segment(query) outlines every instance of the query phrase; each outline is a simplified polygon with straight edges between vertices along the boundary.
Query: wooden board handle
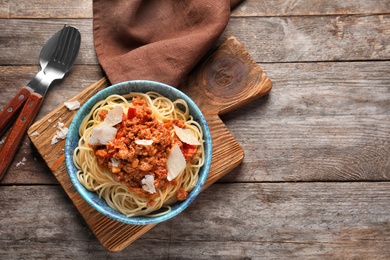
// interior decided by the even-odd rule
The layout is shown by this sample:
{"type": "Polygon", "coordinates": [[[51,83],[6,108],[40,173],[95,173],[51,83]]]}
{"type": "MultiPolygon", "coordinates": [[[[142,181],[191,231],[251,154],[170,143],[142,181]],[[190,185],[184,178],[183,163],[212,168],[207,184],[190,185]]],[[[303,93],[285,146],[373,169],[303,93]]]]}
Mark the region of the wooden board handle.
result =
{"type": "Polygon", "coordinates": [[[203,114],[209,114],[220,115],[233,110],[249,102],[267,94],[271,91],[272,83],[262,70],[256,63],[242,45],[235,37],[231,36],[224,41],[215,52],[202,63],[195,73],[189,76],[185,88],[186,93],[190,95],[202,110],[203,114]]]}
{"type": "Polygon", "coordinates": [[[43,97],[36,93],[32,93],[27,100],[20,114],[12,128],[7,138],[0,151],[0,181],[4,175],[14,156],[24,135],[27,131],[32,122],[35,118],[43,101],[43,97]]]}

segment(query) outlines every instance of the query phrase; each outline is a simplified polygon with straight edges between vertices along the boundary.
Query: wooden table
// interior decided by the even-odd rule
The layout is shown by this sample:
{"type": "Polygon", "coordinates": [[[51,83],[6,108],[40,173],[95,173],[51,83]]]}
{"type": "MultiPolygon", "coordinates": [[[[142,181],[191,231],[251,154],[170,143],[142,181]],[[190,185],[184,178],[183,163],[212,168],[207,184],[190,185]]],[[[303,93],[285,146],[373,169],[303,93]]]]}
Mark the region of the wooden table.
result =
{"type": "MultiPolygon", "coordinates": [[[[232,17],[221,39],[234,34],[273,82],[273,88],[270,94],[223,116],[222,119],[245,152],[245,158],[240,165],[202,193],[194,203],[178,217],[156,226],[121,252],[111,253],[100,244],[32,144],[27,136],[0,185],[0,259],[181,259],[386,259],[390,258],[390,6],[390,0],[277,1],[247,0],[232,12],[232,17]]],[[[38,120],[104,76],[94,53],[92,30],[92,0],[52,1],[16,1],[0,0],[0,109],[39,69],[37,60],[40,48],[52,33],[60,29],[65,22],[80,28],[83,40],[77,63],[65,79],[52,85],[37,119],[38,120]]]]}

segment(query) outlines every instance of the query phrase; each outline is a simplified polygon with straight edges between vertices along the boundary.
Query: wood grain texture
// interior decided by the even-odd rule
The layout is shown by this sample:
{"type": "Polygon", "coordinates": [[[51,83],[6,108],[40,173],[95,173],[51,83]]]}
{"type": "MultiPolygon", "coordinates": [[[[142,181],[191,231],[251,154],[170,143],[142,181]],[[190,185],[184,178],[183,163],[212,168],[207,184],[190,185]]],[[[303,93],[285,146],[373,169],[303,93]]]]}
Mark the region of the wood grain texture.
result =
{"type": "Polygon", "coordinates": [[[236,182],[265,181],[322,181],[389,180],[390,166],[390,118],[389,114],[390,108],[390,71],[389,62],[362,63],[355,62],[351,63],[322,63],[262,64],[262,67],[273,81],[274,85],[272,93],[265,99],[259,100],[223,116],[222,119],[246,152],[246,156],[242,164],[222,181],[236,182]]]}
{"type": "Polygon", "coordinates": [[[94,49],[93,42],[93,37],[91,33],[92,29],[92,19],[15,19],[2,19],[0,26],[0,30],[2,33],[0,37],[0,41],[5,43],[2,47],[2,51],[0,54],[0,65],[37,65],[40,51],[42,47],[53,34],[53,33],[63,28],[64,24],[69,24],[78,28],[81,34],[81,41],[80,50],[76,60],[76,64],[92,64],[97,65],[98,63],[94,49]],[[14,54],[18,52],[18,56],[14,54]]]}
{"type": "MultiPolygon", "coordinates": [[[[230,19],[229,24],[221,37],[222,41],[233,34],[245,46],[249,53],[256,62],[299,62],[377,60],[390,60],[389,50],[390,42],[390,14],[382,14],[380,15],[321,16],[263,17],[238,17],[230,19]]],[[[48,21],[32,19],[4,19],[0,25],[0,41],[6,43],[0,54],[0,65],[37,64],[37,58],[40,48],[51,35],[53,31],[58,31],[64,23],[68,23],[78,28],[82,35],[80,51],[76,64],[97,64],[93,43],[92,30],[92,19],[57,19],[48,21]],[[15,57],[14,53],[18,51],[21,54],[15,57]],[[35,52],[37,56],[30,54],[35,52]]]]}
{"type": "Polygon", "coordinates": [[[353,116],[325,117],[306,117],[292,116],[288,118],[264,118],[253,116],[252,119],[258,119],[262,122],[237,119],[237,122],[225,121],[234,136],[242,145],[246,153],[246,158],[239,169],[234,170],[234,174],[229,175],[229,181],[237,182],[248,181],[323,181],[390,180],[390,146],[389,115],[382,116],[370,116],[364,119],[353,116]],[[244,122],[246,126],[245,132],[238,126],[244,122]],[[290,131],[283,130],[290,127],[290,131]]]}
{"type": "Polygon", "coordinates": [[[367,1],[359,0],[353,1],[331,0],[326,1],[316,0],[271,0],[273,1],[265,0],[245,0],[245,2],[237,7],[233,12],[233,17],[238,16],[243,16],[247,17],[252,16],[304,16],[327,15],[343,15],[366,14],[378,14],[389,13],[390,7],[389,1],[385,0],[375,0],[367,1]]]}
{"type": "MultiPolygon", "coordinates": [[[[189,76],[187,83],[181,86],[181,90],[188,94],[203,112],[211,133],[213,145],[212,163],[204,189],[235,168],[243,159],[244,154],[242,149],[218,117],[220,113],[230,110],[269,93],[272,87],[272,83],[262,70],[253,60],[236,38],[230,37],[218,47],[216,51],[189,76]],[[222,96],[220,95],[226,92],[225,87],[237,93],[234,97],[230,94],[222,96]],[[209,79],[210,70],[213,76],[209,79]],[[234,67],[237,63],[240,67],[234,67]],[[211,94],[215,98],[209,98],[211,94]],[[209,86],[220,86],[215,88],[209,86]]],[[[122,250],[156,225],[137,226],[119,223],[102,215],[86,203],[74,188],[67,173],[64,158],[64,140],[54,144],[50,141],[59,129],[52,127],[60,123],[68,127],[77,111],[69,111],[63,104],[30,128],[28,133],[31,140],[55,176],[75,205],[89,226],[102,244],[107,250],[115,252],[122,250]]],[[[71,99],[79,101],[81,105],[98,92],[108,86],[108,81],[104,78],[87,88],[81,93],[71,99]]]]}
{"type": "Polygon", "coordinates": [[[178,259],[313,259],[386,259],[390,257],[390,242],[386,239],[390,234],[388,207],[390,184],[386,182],[320,183],[306,183],[250,183],[215,184],[202,193],[189,209],[175,218],[158,225],[121,252],[110,253],[100,246],[90,229],[85,227],[84,222],[60,186],[12,186],[0,188],[0,198],[3,203],[0,213],[2,235],[0,241],[0,255],[10,260],[23,258],[42,259],[70,259],[74,258],[95,259],[178,259]]]}
{"type": "MultiPolygon", "coordinates": [[[[246,0],[233,11],[231,20],[219,42],[234,34],[273,82],[273,88],[270,94],[227,113],[220,118],[244,151],[245,157],[241,164],[200,194],[199,199],[178,217],[154,227],[121,252],[110,253],[102,246],[29,139],[25,137],[22,145],[0,185],[0,258],[12,259],[261,259],[389,259],[389,187],[390,71],[389,26],[390,0],[246,0]]],[[[0,107],[4,107],[6,103],[38,70],[38,52],[45,41],[66,22],[75,25],[82,31],[81,51],[76,65],[63,81],[54,82],[37,117],[42,118],[104,76],[93,50],[91,0],[61,2],[56,0],[28,1],[0,0],[0,107]]]]}
{"type": "MultiPolygon", "coordinates": [[[[314,0],[245,0],[245,2],[234,9],[232,13],[232,17],[267,16],[298,16],[321,15],[337,15],[368,14],[378,14],[389,13],[390,5],[387,0],[372,0],[368,1],[360,0],[351,1],[335,0],[328,1],[314,0]]],[[[22,1],[0,0],[0,18],[32,18],[36,19],[47,18],[92,18],[92,0],[73,0],[67,1],[65,6],[61,0],[51,0],[49,5],[44,1],[35,2],[27,1],[22,1]]]]}
{"type": "Polygon", "coordinates": [[[81,18],[92,18],[92,0],[73,0],[67,1],[64,5],[64,1],[59,0],[41,1],[20,1],[16,2],[11,0],[0,0],[0,18],[36,18],[81,18]]]}
{"type": "Polygon", "coordinates": [[[379,15],[375,16],[365,15],[355,15],[351,16],[319,16],[267,17],[257,17],[239,18],[231,19],[228,26],[225,31],[224,35],[235,35],[246,47],[248,40],[252,42],[247,48],[252,57],[258,62],[298,62],[329,61],[346,61],[369,60],[374,59],[385,60],[389,60],[390,19],[390,15],[379,15]],[[239,32],[236,28],[240,28],[239,32]]]}

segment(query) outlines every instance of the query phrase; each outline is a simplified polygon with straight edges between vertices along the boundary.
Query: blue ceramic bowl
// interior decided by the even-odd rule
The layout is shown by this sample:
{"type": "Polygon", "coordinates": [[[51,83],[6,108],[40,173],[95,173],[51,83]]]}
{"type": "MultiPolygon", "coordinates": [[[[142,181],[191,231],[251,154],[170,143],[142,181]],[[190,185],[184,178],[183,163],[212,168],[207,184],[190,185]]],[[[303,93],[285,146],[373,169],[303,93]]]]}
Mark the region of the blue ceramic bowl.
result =
{"type": "Polygon", "coordinates": [[[139,225],[144,225],[153,224],[165,221],[177,215],[189,206],[194,200],[200,192],[207,178],[211,163],[212,151],[212,142],[209,129],[206,121],[202,113],[195,103],[186,95],[177,89],[162,83],[152,81],[140,80],[124,82],[113,85],[97,93],[82,106],[76,114],[69,128],[65,145],[65,158],[67,170],[71,180],[74,186],[83,199],[91,205],[95,209],[102,214],[114,220],[128,224],[139,225]],[[174,203],[170,212],[162,216],[152,217],[139,216],[133,217],[127,217],[123,214],[109,207],[103,199],[100,199],[96,193],[88,191],[77,179],[77,170],[73,162],[73,151],[78,146],[79,136],[78,132],[80,124],[84,118],[90,111],[94,104],[113,94],[126,94],[132,92],[147,92],[154,91],[172,100],[180,98],[186,101],[190,109],[190,113],[201,126],[204,134],[205,162],[199,172],[199,179],[195,187],[188,195],[185,201],[174,203]]]}

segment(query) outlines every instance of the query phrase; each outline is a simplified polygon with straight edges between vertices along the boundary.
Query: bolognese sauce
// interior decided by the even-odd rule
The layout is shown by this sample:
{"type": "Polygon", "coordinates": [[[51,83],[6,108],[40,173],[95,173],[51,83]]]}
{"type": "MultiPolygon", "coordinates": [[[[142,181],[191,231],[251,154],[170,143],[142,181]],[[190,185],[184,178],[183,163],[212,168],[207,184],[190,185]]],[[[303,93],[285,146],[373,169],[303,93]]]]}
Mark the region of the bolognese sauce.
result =
{"type": "MultiPolygon", "coordinates": [[[[153,198],[156,194],[142,188],[145,176],[149,175],[153,176],[154,188],[163,189],[170,185],[177,185],[175,180],[168,181],[167,177],[168,171],[166,166],[169,153],[174,144],[178,144],[187,163],[197,158],[197,146],[184,143],[174,134],[171,134],[174,127],[186,128],[183,121],[176,119],[164,123],[157,120],[153,115],[146,101],[135,96],[132,100],[132,106],[122,113],[122,122],[116,125],[117,131],[115,139],[109,142],[105,145],[98,145],[93,147],[99,164],[103,166],[108,167],[114,179],[119,182],[126,185],[129,190],[145,197],[153,198]]],[[[178,200],[185,200],[188,194],[184,189],[180,188],[176,194],[178,200]]],[[[108,112],[102,111],[99,115],[103,120],[108,112]]]]}

